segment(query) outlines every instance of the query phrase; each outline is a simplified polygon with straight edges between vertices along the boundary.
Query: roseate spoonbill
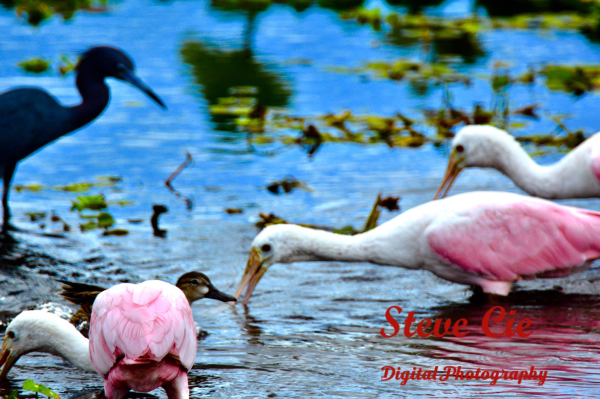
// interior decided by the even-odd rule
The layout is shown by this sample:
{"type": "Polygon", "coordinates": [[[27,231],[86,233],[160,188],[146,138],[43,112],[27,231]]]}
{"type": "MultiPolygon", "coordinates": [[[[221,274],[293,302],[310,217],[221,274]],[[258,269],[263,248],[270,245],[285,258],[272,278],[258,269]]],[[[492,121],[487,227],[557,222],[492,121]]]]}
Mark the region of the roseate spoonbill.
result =
{"type": "Polygon", "coordinates": [[[444,279],[457,283],[480,287],[483,293],[507,295],[516,280],[543,277],[562,277],[588,267],[594,259],[600,258],[600,213],[559,205],[543,199],[502,192],[471,192],[429,202],[411,209],[370,231],[355,236],[347,236],[290,225],[275,225],[267,227],[254,239],[244,274],[235,294],[238,298],[247,286],[244,303],[248,302],[253,290],[269,267],[276,263],[315,261],[368,262],[375,264],[427,270],[444,279]]]}
{"type": "Polygon", "coordinates": [[[56,99],[44,90],[36,88],[17,88],[0,94],[0,177],[3,181],[4,188],[2,200],[3,210],[3,228],[6,229],[11,215],[8,202],[10,184],[18,162],[55,140],[88,124],[101,114],[109,103],[109,89],[103,80],[110,77],[130,83],[139,88],[162,107],[167,108],[159,97],[135,75],[135,67],[130,57],[120,50],[112,47],[101,46],[91,48],[83,54],[76,68],[77,72],[76,84],[83,101],[78,105],[69,107],[61,105],[56,99]]]}
{"type": "Polygon", "coordinates": [[[165,282],[153,280],[137,284],[120,284],[100,293],[93,306],[89,341],[67,321],[56,315],[42,311],[27,311],[20,314],[12,321],[7,329],[0,356],[0,366],[4,364],[0,378],[4,378],[21,355],[35,351],[43,351],[59,355],[83,370],[98,372],[104,379],[106,399],[124,398],[130,390],[148,392],[162,386],[170,399],[189,398],[187,373],[193,365],[197,349],[197,343],[191,309],[183,291],[165,282]]]}
{"type": "Polygon", "coordinates": [[[445,176],[434,198],[444,197],[461,171],[468,167],[494,168],[506,175],[520,188],[531,195],[549,199],[560,199],[600,197],[600,134],[593,135],[569,153],[557,163],[547,166],[539,165],[531,159],[519,144],[509,133],[488,125],[470,125],[461,129],[452,141],[452,149],[445,176]]]}
{"type": "MultiPolygon", "coordinates": [[[[63,285],[60,295],[72,303],[80,306],[80,308],[71,318],[70,322],[76,326],[89,323],[92,311],[92,306],[97,296],[107,288],[97,286],[60,280],[63,285]]],[[[216,288],[205,274],[194,271],[183,274],[176,282],[176,286],[182,290],[191,306],[193,302],[205,298],[215,299],[224,302],[236,302],[236,298],[220,291],[216,288]]]]}
{"type": "MultiPolygon", "coordinates": [[[[77,329],[73,330],[73,326],[91,319],[93,303],[97,296],[106,289],[98,286],[69,282],[65,281],[61,295],[74,304],[81,305],[81,309],[71,319],[71,324],[64,319],[52,313],[40,310],[30,310],[20,313],[8,326],[4,339],[7,346],[3,347],[0,353],[0,367],[6,360],[6,364],[0,373],[0,379],[5,377],[19,358],[27,353],[36,352],[46,352],[60,356],[83,370],[95,372],[89,355],[87,339],[77,329]],[[76,347],[81,346],[80,341],[85,343],[85,351],[76,348],[72,353],[69,349],[71,340],[76,347]],[[32,339],[14,341],[16,335],[30,337],[32,339]],[[59,336],[57,341],[55,335],[59,336]]],[[[190,305],[195,301],[205,298],[210,298],[225,302],[236,301],[235,297],[224,293],[216,289],[205,274],[197,272],[188,272],[177,279],[177,287],[182,290],[190,305]]]]}

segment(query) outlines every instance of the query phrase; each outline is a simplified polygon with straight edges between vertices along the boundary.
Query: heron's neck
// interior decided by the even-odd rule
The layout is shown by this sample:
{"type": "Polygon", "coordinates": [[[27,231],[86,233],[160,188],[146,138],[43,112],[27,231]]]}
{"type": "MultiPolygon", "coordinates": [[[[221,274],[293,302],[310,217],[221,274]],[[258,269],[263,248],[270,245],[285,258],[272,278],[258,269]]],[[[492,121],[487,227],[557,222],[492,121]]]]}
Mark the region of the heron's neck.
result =
{"type": "MultiPolygon", "coordinates": [[[[393,243],[393,250],[389,251],[389,244],[386,240],[385,228],[383,224],[376,230],[372,230],[366,233],[350,236],[338,234],[295,226],[293,235],[294,239],[289,243],[294,246],[294,251],[288,262],[311,261],[367,262],[376,264],[398,266],[410,268],[420,267],[414,260],[419,259],[410,248],[404,247],[403,242],[393,243]]],[[[408,238],[405,242],[410,242],[408,238]]]]}
{"type": "Polygon", "coordinates": [[[53,354],[60,356],[77,367],[86,371],[95,372],[91,359],[89,351],[89,340],[82,335],[79,331],[66,320],[60,320],[64,322],[58,323],[50,328],[46,335],[46,341],[42,346],[41,350],[53,354]]]}
{"type": "Polygon", "coordinates": [[[521,146],[515,143],[511,143],[506,145],[497,147],[496,168],[510,178],[519,187],[523,190],[532,195],[547,198],[555,198],[557,195],[556,188],[560,186],[557,180],[562,180],[562,174],[556,173],[555,169],[559,168],[559,164],[548,166],[542,166],[536,163],[524,150],[521,146]]]}
{"type": "Polygon", "coordinates": [[[73,113],[72,130],[85,126],[101,114],[108,104],[110,96],[108,87],[104,81],[104,77],[95,72],[86,64],[80,66],[77,76],[76,84],[82,98],[82,102],[78,105],[71,108],[73,113]]]}

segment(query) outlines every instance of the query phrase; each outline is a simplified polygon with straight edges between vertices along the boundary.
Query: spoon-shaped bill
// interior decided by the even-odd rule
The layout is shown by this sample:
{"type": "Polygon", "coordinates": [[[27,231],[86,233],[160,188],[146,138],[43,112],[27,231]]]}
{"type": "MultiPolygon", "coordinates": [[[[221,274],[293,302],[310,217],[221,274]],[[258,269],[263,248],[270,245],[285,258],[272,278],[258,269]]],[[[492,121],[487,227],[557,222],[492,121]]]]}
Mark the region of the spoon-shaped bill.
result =
{"type": "Polygon", "coordinates": [[[5,337],[0,354],[0,367],[2,367],[0,374],[0,380],[5,379],[7,375],[19,358],[12,356],[12,351],[8,347],[6,343],[6,339],[5,337]]]}
{"type": "Polygon", "coordinates": [[[254,289],[268,268],[263,267],[263,262],[258,251],[253,247],[250,252],[246,268],[242,279],[235,292],[235,297],[239,298],[245,287],[246,289],[246,293],[244,298],[243,305],[247,304],[254,289]]]}
{"type": "Polygon", "coordinates": [[[444,198],[449,191],[452,185],[464,167],[460,165],[460,162],[456,158],[455,154],[451,154],[445,174],[445,175],[438,189],[433,198],[433,200],[440,198],[444,198]]]}

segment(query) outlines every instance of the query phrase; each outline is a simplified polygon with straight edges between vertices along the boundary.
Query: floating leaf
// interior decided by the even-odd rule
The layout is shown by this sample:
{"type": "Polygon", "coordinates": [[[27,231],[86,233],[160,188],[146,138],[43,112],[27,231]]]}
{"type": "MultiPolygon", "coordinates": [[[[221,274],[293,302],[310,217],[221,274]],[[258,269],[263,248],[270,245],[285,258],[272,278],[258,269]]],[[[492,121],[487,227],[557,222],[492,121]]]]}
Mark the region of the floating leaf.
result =
{"type": "Polygon", "coordinates": [[[239,208],[226,208],[225,211],[228,214],[239,214],[243,213],[243,209],[239,208]]]}
{"type": "Polygon", "coordinates": [[[14,189],[18,192],[25,191],[38,192],[48,187],[45,186],[40,184],[31,184],[29,185],[21,185],[13,186],[13,190],[14,189]]]}
{"type": "Polygon", "coordinates": [[[34,380],[29,379],[23,382],[22,388],[27,391],[34,392],[39,392],[40,386],[33,381],[34,380]]]}
{"type": "Polygon", "coordinates": [[[39,58],[36,58],[21,62],[17,65],[26,72],[39,74],[47,71],[50,67],[50,62],[46,60],[39,58]]]}
{"type": "Polygon", "coordinates": [[[76,210],[80,212],[86,209],[93,210],[101,210],[107,208],[107,204],[103,195],[93,195],[89,196],[78,196],[76,201],[72,201],[72,205],[71,210],[76,210]]]}
{"type": "Polygon", "coordinates": [[[112,226],[115,222],[115,221],[111,214],[107,212],[101,212],[98,216],[98,221],[97,223],[100,228],[108,228],[112,226]]]}
{"type": "Polygon", "coordinates": [[[80,224],[80,230],[83,232],[91,230],[98,228],[98,224],[97,223],[93,221],[90,221],[84,224],[80,224]]]}

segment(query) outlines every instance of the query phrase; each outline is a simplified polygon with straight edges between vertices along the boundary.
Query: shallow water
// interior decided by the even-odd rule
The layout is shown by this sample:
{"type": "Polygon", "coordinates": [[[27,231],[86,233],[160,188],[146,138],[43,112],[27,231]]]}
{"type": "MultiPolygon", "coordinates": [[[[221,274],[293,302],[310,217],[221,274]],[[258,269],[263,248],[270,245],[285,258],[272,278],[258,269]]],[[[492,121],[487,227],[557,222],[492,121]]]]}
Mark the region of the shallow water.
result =
{"type": "MultiPolygon", "coordinates": [[[[315,116],[348,109],[357,114],[421,116],[423,109],[440,107],[443,90],[434,88],[425,95],[416,94],[407,84],[375,79],[365,73],[335,73],[331,67],[359,67],[368,61],[428,57],[419,43],[405,43],[351,21],[341,21],[336,11],[314,5],[301,12],[277,3],[251,18],[243,12],[218,9],[207,2],[128,0],[111,4],[108,13],[78,12],[68,23],[56,16],[35,29],[16,17],[13,9],[0,9],[0,91],[18,85],[40,85],[70,105],[79,100],[71,74],[64,78],[56,74],[26,75],[16,67],[18,62],[36,55],[56,60],[100,43],[122,47],[135,59],[140,77],[163,98],[170,110],[163,111],[128,85],[111,81],[112,101],[105,113],[90,126],[53,144],[20,164],[13,185],[42,184],[50,187],[96,180],[98,176],[122,176],[114,187],[95,187],[85,194],[103,193],[109,201],[132,200],[131,206],[109,205],[118,226],[131,232],[125,237],[103,237],[97,230],[80,234],[78,214],[69,210],[78,193],[52,190],[12,192],[11,202],[17,226],[26,231],[14,234],[15,243],[3,244],[0,277],[0,317],[3,322],[24,309],[49,301],[61,303],[54,277],[103,284],[159,278],[174,282],[183,271],[204,271],[221,291],[232,292],[242,274],[259,212],[272,213],[292,221],[333,226],[362,226],[378,192],[399,197],[402,211],[430,200],[443,174],[448,156],[447,145],[391,149],[384,144],[369,145],[326,143],[311,159],[297,146],[269,157],[249,153],[245,135],[226,130],[232,126],[207,111],[232,86],[259,86],[263,105],[287,108],[292,115],[315,116]],[[289,175],[305,182],[314,190],[275,196],[264,187],[289,175]],[[183,162],[188,151],[195,160],[172,184],[184,196],[192,199],[192,207],[164,187],[164,180],[183,162]],[[149,221],[153,204],[165,204],[170,211],[161,217],[161,227],[168,230],[166,238],[153,237],[149,221]],[[61,223],[31,223],[26,212],[55,212],[73,228],[69,233],[60,232],[61,223]],[[226,215],[225,207],[244,209],[241,215],[226,215]]],[[[466,288],[442,281],[429,273],[361,264],[330,263],[275,265],[264,278],[246,309],[205,300],[193,306],[195,319],[211,334],[199,344],[198,359],[189,379],[193,397],[249,398],[256,397],[477,397],[484,395],[588,397],[595,395],[600,377],[598,346],[600,287],[596,268],[567,279],[522,283],[503,304],[532,320],[534,333],[527,339],[493,339],[481,334],[480,321],[490,305],[471,304],[466,288]],[[456,366],[472,369],[548,370],[547,383],[509,381],[492,386],[486,381],[411,382],[381,381],[381,367],[388,365],[405,369],[456,366]],[[473,333],[465,338],[381,338],[379,330],[386,326],[385,309],[395,304],[420,318],[467,318],[473,333]]],[[[490,73],[490,64],[500,60],[511,63],[515,73],[545,62],[600,63],[600,46],[577,32],[489,31],[478,35],[479,50],[454,67],[475,78],[472,87],[452,87],[454,105],[468,109],[477,101],[488,106],[493,96],[489,83],[475,77],[490,73]]],[[[0,382],[0,395],[7,394],[29,377],[52,388],[64,397],[103,385],[99,377],[72,369],[60,359],[45,354],[22,357],[6,382],[0,382]]],[[[510,88],[511,101],[520,106],[540,103],[545,114],[571,113],[566,122],[572,130],[583,129],[589,134],[597,130],[598,97],[592,94],[578,98],[536,86],[510,88]]],[[[491,170],[464,171],[452,191],[493,190],[519,192],[508,179],[491,170]]],[[[474,5],[469,1],[448,1],[428,13],[454,15],[469,13],[474,5]]],[[[543,117],[520,132],[527,134],[553,131],[554,123],[543,117]]],[[[563,202],[600,211],[596,199],[563,202]]],[[[563,155],[551,150],[537,161],[549,164],[563,155]]],[[[382,211],[382,221],[399,214],[382,211]]]]}

